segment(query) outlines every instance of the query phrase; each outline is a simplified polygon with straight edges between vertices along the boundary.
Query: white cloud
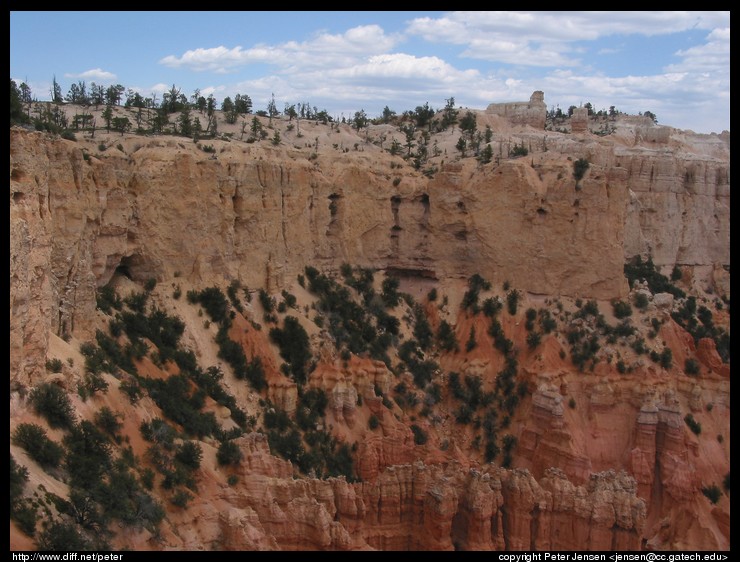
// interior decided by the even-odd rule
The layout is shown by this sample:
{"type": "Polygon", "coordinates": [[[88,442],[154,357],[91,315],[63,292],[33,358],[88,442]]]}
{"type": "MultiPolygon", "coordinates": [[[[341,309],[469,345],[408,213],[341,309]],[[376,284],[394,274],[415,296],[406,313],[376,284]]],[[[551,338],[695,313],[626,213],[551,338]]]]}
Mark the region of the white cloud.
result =
{"type": "Polygon", "coordinates": [[[401,53],[395,54],[385,54],[368,57],[367,62],[348,67],[330,70],[327,75],[331,77],[356,79],[363,78],[401,79],[405,78],[435,80],[446,82],[473,79],[480,74],[477,70],[460,71],[436,56],[418,57],[401,53]]]}
{"type": "Polygon", "coordinates": [[[116,80],[116,74],[104,70],[100,68],[95,68],[77,74],[69,73],[64,74],[65,78],[91,80],[95,80],[109,82],[116,80]]]}
{"type": "Polygon", "coordinates": [[[667,66],[667,71],[682,72],[695,72],[703,75],[709,72],[718,72],[726,75],[728,88],[729,86],[730,52],[730,27],[714,29],[707,37],[705,44],[697,46],[684,50],[680,50],[675,54],[683,58],[682,62],[667,66]]]}
{"type": "Polygon", "coordinates": [[[159,61],[163,65],[175,68],[185,67],[196,72],[205,71],[226,72],[231,69],[250,63],[250,55],[239,46],[229,49],[222,46],[208,49],[199,48],[186,51],[180,58],[173,55],[166,56],[159,61]]]}
{"type": "Polygon", "coordinates": [[[157,83],[150,87],[145,90],[157,94],[162,94],[170,90],[171,86],[163,83],[157,83]]]}
{"type": "Polygon", "coordinates": [[[578,63],[572,43],[618,34],[640,34],[649,36],[680,32],[692,29],[712,29],[716,27],[729,27],[729,12],[510,12],[452,12],[436,19],[427,17],[411,20],[407,27],[407,33],[420,36],[432,43],[448,43],[467,46],[461,56],[478,59],[533,66],[571,66],[578,63]]]}
{"type": "Polygon", "coordinates": [[[184,67],[194,71],[209,71],[221,73],[231,72],[250,63],[266,63],[289,69],[309,68],[318,66],[325,67],[351,64],[365,57],[389,51],[400,38],[387,35],[378,25],[368,25],[352,28],[341,34],[320,33],[312,39],[304,42],[290,41],[274,46],[260,44],[246,50],[239,46],[229,49],[223,46],[206,49],[200,48],[187,51],[181,56],[170,55],[158,61],[163,65],[178,68],[184,67]]]}

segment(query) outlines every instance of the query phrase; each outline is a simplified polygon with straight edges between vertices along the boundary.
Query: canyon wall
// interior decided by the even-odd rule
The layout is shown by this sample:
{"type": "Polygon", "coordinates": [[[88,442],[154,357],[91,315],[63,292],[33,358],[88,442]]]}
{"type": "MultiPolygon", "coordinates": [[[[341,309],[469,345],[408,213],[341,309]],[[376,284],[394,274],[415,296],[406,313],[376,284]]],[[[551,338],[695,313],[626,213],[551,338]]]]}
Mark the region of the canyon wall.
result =
{"type": "MultiPolygon", "coordinates": [[[[480,165],[474,158],[440,160],[436,173],[425,175],[370,144],[365,151],[320,150],[316,155],[287,147],[220,141],[211,155],[184,138],[127,136],[108,149],[11,128],[10,197],[10,374],[12,391],[41,382],[50,348],[67,346],[81,368],[85,360],[62,339],[89,340],[101,322],[95,291],[119,274],[140,282],[151,279],[200,287],[236,280],[251,288],[273,291],[292,286],[306,265],[336,272],[343,263],[380,269],[434,284],[479,274],[498,288],[506,281],[535,300],[563,296],[604,300],[628,296],[623,263],[634,255],[650,256],[666,272],[679,264],[688,283],[729,296],[729,135],[694,135],[667,128],[656,130],[642,123],[611,136],[522,131],[497,135],[493,143],[529,146],[529,155],[480,165]],[[573,178],[573,162],[582,157],[591,163],[582,180],[573,178]]],[[[441,409],[437,420],[413,419],[430,433],[428,445],[418,445],[401,409],[375,393],[390,394],[397,378],[382,362],[356,357],[339,362],[336,349],[321,351],[310,381],[329,396],[327,423],[336,436],[356,444],[355,466],[360,482],[295,478],[295,466],[270,454],[266,437],[254,432],[236,440],[245,458],[233,474],[216,465],[214,443],[205,443],[198,501],[187,512],[169,507],[168,522],[157,537],[141,530],[126,536],[122,546],[139,549],[427,549],[566,550],[713,549],[729,547],[729,500],[711,507],[700,489],[729,473],[729,365],[721,362],[712,339],[693,340],[651,294],[650,310],[665,320],[657,339],[674,350],[671,370],[636,357],[625,374],[610,364],[614,349],[603,348],[594,372],[574,372],[562,335],[551,335],[535,350],[528,350],[525,328],[513,314],[501,320],[520,353],[520,379],[529,391],[508,430],[519,440],[512,469],[479,463],[452,410],[441,409]],[[701,440],[684,425],[685,411],[702,418],[706,434],[701,440]],[[690,379],[680,369],[695,355],[702,375],[690,379]],[[370,413],[378,418],[377,430],[367,430],[370,413]]],[[[280,372],[266,332],[250,328],[253,318],[236,315],[230,335],[252,356],[260,355],[268,376],[267,398],[291,414],[296,411],[298,388],[280,372]]],[[[461,342],[474,325],[481,345],[467,354],[451,353],[439,361],[442,369],[494,380],[503,363],[483,323],[455,309],[450,318],[461,342]]],[[[123,397],[113,376],[105,401],[123,412],[132,433],[157,410],[148,397],[135,407],[123,397]]],[[[20,392],[11,392],[11,419],[36,421],[20,392]]],[[[203,364],[216,364],[216,351],[187,334],[203,364]]],[[[234,395],[252,413],[257,397],[241,383],[234,395]]],[[[436,328],[444,311],[428,302],[427,313],[436,328]]],[[[145,455],[145,443],[132,441],[136,455],[145,455]]],[[[72,392],[77,407],[90,411],[72,392]]]]}
{"type": "Polygon", "coordinates": [[[135,279],[184,277],[195,283],[237,279],[249,286],[276,289],[291,283],[307,264],[336,270],[342,262],[442,279],[480,274],[496,284],[508,281],[519,289],[534,293],[607,299],[627,294],[622,270],[625,257],[650,254],[658,266],[729,267],[729,144],[723,160],[723,142],[703,142],[695,152],[628,146],[596,138],[584,141],[551,134],[544,150],[530,156],[481,167],[472,159],[444,163],[432,180],[419,173],[395,171],[387,154],[366,152],[321,155],[313,161],[294,153],[238,143],[224,143],[218,155],[208,156],[190,144],[170,139],[133,138],[126,153],[113,147],[96,157],[84,152],[73,142],[12,128],[10,178],[11,378],[26,381],[39,371],[49,333],[83,332],[95,306],[95,289],[107,283],[117,269],[135,279]],[[571,159],[586,156],[592,163],[583,180],[573,181],[571,159]]]}

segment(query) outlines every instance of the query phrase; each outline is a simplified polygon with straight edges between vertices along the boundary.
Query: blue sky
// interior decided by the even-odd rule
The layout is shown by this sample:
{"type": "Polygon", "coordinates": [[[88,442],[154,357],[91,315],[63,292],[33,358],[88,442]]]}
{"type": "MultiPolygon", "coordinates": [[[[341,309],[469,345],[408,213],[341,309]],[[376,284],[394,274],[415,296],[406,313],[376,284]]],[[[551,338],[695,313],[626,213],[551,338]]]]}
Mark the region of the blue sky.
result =
{"type": "Polygon", "coordinates": [[[378,12],[205,12],[19,11],[10,13],[10,72],[16,83],[27,82],[37,100],[49,99],[49,87],[55,75],[65,95],[72,83],[121,84],[148,97],[169,90],[174,83],[189,98],[196,89],[221,101],[238,93],[250,95],[255,109],[264,109],[273,93],[279,109],[287,103],[307,102],[338,117],[363,109],[371,117],[378,116],[386,105],[398,113],[428,102],[435,110],[443,107],[447,98],[454,97],[457,105],[481,109],[493,102],[528,100],[533,90],[544,90],[547,106],[566,108],[589,102],[598,110],[614,106],[625,113],[654,112],[660,124],[706,133],[730,129],[730,12],[378,12]]]}

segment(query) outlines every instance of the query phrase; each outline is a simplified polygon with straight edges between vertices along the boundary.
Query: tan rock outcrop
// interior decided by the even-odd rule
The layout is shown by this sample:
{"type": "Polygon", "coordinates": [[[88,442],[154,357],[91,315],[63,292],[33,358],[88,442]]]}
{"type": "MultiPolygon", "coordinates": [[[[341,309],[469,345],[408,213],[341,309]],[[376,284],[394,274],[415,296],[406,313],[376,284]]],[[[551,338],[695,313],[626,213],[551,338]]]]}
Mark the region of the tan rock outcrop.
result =
{"type": "Polygon", "coordinates": [[[522,125],[528,125],[539,130],[544,129],[546,118],[547,107],[544,101],[544,93],[541,91],[535,91],[531,96],[529,102],[521,102],[493,103],[488,105],[486,112],[504,117],[512,123],[522,125]]]}
{"type": "Polygon", "coordinates": [[[84,158],[75,143],[17,129],[11,130],[11,377],[26,382],[38,375],[49,329],[59,335],[71,331],[84,337],[95,305],[95,290],[106,283],[117,269],[135,279],[169,278],[177,273],[196,283],[238,279],[247,286],[274,289],[291,282],[307,263],[335,269],[343,262],[414,272],[438,278],[467,277],[477,272],[497,285],[507,280],[524,291],[609,298],[627,294],[622,272],[623,257],[651,253],[656,264],[696,265],[729,264],[729,166],[721,157],[722,143],[713,145],[712,156],[678,153],[656,154],[637,147],[607,146],[593,142],[590,170],[575,192],[566,159],[557,157],[562,135],[554,135],[536,170],[529,159],[505,160],[498,166],[475,170],[472,160],[446,166],[432,179],[409,177],[396,188],[367,153],[347,154],[317,166],[307,160],[271,158],[263,147],[231,144],[213,160],[174,140],[144,140],[131,152],[84,158]]]}
{"type": "Polygon", "coordinates": [[[589,119],[588,108],[584,107],[579,107],[574,109],[570,119],[571,129],[571,133],[587,133],[589,130],[588,126],[589,124],[589,119]]]}

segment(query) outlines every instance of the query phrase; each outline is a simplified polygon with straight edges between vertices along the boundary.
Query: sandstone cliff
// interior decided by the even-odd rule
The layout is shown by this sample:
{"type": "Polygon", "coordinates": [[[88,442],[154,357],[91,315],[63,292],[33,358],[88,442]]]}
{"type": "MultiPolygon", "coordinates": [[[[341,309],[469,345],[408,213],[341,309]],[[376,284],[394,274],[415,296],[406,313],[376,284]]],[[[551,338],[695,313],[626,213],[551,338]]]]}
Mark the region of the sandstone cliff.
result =
{"type": "Polygon", "coordinates": [[[134,279],[167,279],[176,274],[196,283],[214,279],[238,279],[252,287],[281,288],[308,264],[336,269],[343,262],[441,279],[481,274],[497,285],[507,280],[523,290],[539,294],[610,298],[627,294],[622,269],[625,257],[651,254],[657,266],[684,265],[697,270],[697,280],[705,284],[715,266],[729,266],[729,146],[700,139],[693,154],[686,145],[668,152],[583,138],[576,142],[564,135],[552,134],[542,142],[548,151],[479,168],[472,159],[440,164],[440,171],[431,181],[419,173],[395,173],[395,160],[367,152],[322,155],[312,162],[296,150],[263,148],[241,143],[222,143],[217,158],[208,157],[191,145],[174,140],[131,138],[125,153],[113,148],[95,156],[71,141],[48,139],[42,134],[11,130],[11,248],[11,372],[25,381],[40,366],[30,358],[42,355],[49,332],[59,335],[84,328],[95,306],[94,293],[119,269],[134,279]],[[592,165],[582,182],[573,181],[570,158],[588,156],[592,165]]]}
{"type": "MultiPolygon", "coordinates": [[[[711,338],[695,340],[670,317],[680,303],[649,292],[650,306],[635,319],[639,335],[601,348],[590,370],[578,371],[567,357],[569,331],[594,329],[575,319],[578,299],[597,299],[605,311],[610,299],[632,298],[623,270],[626,258],[649,255],[666,273],[678,264],[686,290],[729,297],[729,138],[626,124],[613,135],[565,134],[504,125],[493,112],[478,114],[497,128],[492,143],[496,157],[489,165],[438,154],[435,173],[422,174],[347,128],[321,133],[321,149],[294,140],[277,147],[220,139],[213,156],[198,149],[189,139],[112,135],[104,152],[90,138],[74,142],[18,129],[11,129],[10,196],[10,342],[11,430],[23,422],[46,423],[30,410],[25,390],[47,380],[66,387],[81,419],[90,419],[103,404],[121,412],[132,453],[144,459],[148,448],[137,428],[163,414],[150,397],[130,405],[118,378],[105,374],[111,390],[85,402],[73,392],[85,373],[79,348],[111,319],[96,307],[96,290],[112,282],[124,295],[152,278],[160,282],[151,297],[159,308],[184,319],[184,339],[202,366],[217,365],[226,372],[225,385],[248,416],[261,417],[264,400],[295,417],[302,389],[286,375],[256,301],[234,314],[228,336],[250,358],[259,357],[267,378],[264,392],[254,392],[224,365],[212,340],[217,329],[171,291],[239,283],[275,295],[288,288],[300,297],[293,313],[308,330],[315,361],[307,384],[329,397],[321,428],[352,448],[356,480],[312,478],[271,452],[267,437],[257,430],[234,440],[244,458],[236,469],[217,464],[217,442],[203,439],[203,463],[197,474],[198,498],[185,510],[168,504],[160,533],[140,529],[114,539],[114,546],[141,549],[305,550],[408,549],[609,550],[729,548],[729,492],[714,506],[701,492],[729,472],[729,364],[722,361],[711,338]],[[448,320],[462,348],[472,332],[478,341],[468,350],[428,351],[439,367],[431,376],[445,391],[437,400],[419,392],[415,399],[434,406],[428,415],[398,399],[398,384],[415,385],[410,373],[369,357],[345,356],[315,320],[316,300],[295,282],[307,264],[335,274],[344,263],[371,268],[401,278],[401,287],[420,302],[435,332],[448,320]],[[501,316],[501,327],[518,355],[519,405],[497,430],[517,444],[505,462],[485,463],[477,427],[456,421],[459,406],[448,394],[450,373],[481,378],[483,390],[493,390],[507,361],[489,332],[490,318],[459,310],[467,279],[476,273],[493,283],[486,295],[503,300],[499,287],[510,284],[524,295],[520,312],[501,316]],[[559,317],[560,330],[530,349],[523,309],[543,306],[559,317]],[[673,349],[673,364],[665,367],[629,349],[659,321],[648,350],[673,349]],[[573,162],[582,157],[591,163],[582,180],[573,178],[573,162]],[[683,420],[688,412],[703,423],[704,434],[694,435],[683,420]],[[44,364],[49,358],[64,360],[62,372],[49,376],[44,364]],[[514,142],[530,148],[525,158],[505,157],[514,142]],[[697,360],[700,374],[690,377],[683,369],[687,360],[697,360]],[[430,287],[445,293],[443,303],[426,298],[430,287]]],[[[11,443],[11,453],[32,469],[32,482],[65,497],[69,492],[63,480],[38,469],[21,447],[11,443]]],[[[178,370],[144,357],[136,368],[154,379],[165,379],[178,370]]],[[[402,303],[394,313],[401,325],[400,339],[412,339],[412,306],[402,303]]],[[[227,429],[234,428],[227,409],[208,399],[204,405],[227,429]]],[[[29,547],[11,522],[11,547],[29,547]]],[[[714,322],[729,329],[729,313],[716,308],[714,322]]],[[[445,132],[437,139],[452,152],[452,137],[445,132]]],[[[49,429],[58,442],[63,433],[49,429]]]]}

